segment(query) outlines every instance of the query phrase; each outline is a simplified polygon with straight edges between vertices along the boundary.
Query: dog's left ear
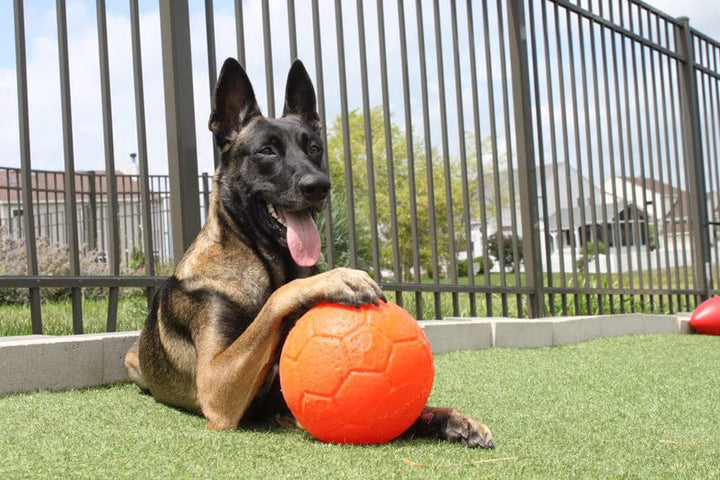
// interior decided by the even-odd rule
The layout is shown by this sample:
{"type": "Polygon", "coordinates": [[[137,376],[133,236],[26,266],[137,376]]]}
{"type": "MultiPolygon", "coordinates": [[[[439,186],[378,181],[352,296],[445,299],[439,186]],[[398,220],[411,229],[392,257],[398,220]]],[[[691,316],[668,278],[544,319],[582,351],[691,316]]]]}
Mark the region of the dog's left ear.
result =
{"type": "Polygon", "coordinates": [[[296,115],[300,117],[318,134],[321,130],[321,124],[319,116],[317,112],[315,91],[310,78],[303,64],[300,60],[295,60],[292,65],[289,72],[286,87],[286,93],[283,113],[283,117],[290,115],[296,115]]]}

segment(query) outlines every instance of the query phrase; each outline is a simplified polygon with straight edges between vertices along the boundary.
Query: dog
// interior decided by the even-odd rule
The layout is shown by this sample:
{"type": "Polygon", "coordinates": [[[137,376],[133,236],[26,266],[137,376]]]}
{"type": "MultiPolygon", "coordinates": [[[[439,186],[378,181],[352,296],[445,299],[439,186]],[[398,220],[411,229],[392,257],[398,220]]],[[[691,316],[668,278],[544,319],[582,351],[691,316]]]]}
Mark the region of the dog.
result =
{"type": "MultiPolygon", "coordinates": [[[[273,418],[282,426],[297,426],[281,396],[278,375],[279,352],[289,330],[300,315],[319,302],[326,301],[355,306],[377,304],[385,298],[378,284],[364,271],[340,268],[318,273],[321,239],[313,217],[322,209],[331,189],[323,154],[321,127],[313,85],[302,63],[296,59],[289,72],[282,118],[266,118],[260,113],[250,81],[241,65],[232,58],[224,61],[213,95],[209,127],[223,156],[215,175],[209,211],[203,228],[176,267],[174,274],[158,289],[139,339],[126,355],[125,364],[129,378],[159,402],[203,415],[208,429],[237,429],[240,421],[273,418]]],[[[487,427],[454,409],[427,407],[406,435],[459,441],[470,447],[493,447],[492,436],[487,427]]]]}

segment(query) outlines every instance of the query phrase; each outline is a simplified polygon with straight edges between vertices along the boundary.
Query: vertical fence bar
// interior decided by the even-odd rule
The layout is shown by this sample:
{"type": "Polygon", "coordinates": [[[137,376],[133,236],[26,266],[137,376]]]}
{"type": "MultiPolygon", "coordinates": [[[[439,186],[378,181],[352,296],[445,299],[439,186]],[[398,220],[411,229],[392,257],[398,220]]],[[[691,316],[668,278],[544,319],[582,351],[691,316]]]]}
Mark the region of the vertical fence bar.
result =
{"type": "MultiPolygon", "coordinates": [[[[662,227],[662,223],[666,216],[664,198],[666,187],[662,166],[663,163],[659,121],[660,121],[657,93],[657,78],[655,66],[656,52],[649,48],[648,55],[651,89],[650,93],[653,107],[652,113],[655,155],[658,163],[651,163],[651,173],[654,177],[655,168],[659,178],[659,188],[654,189],[652,199],[654,207],[654,230],[655,252],[658,288],[662,290],[671,288],[669,284],[665,286],[664,275],[669,267],[666,261],[663,265],[663,257],[661,253],[661,247],[665,247],[666,257],[667,253],[666,231],[662,227]]],[[[648,31],[650,36],[654,37],[654,41],[659,44],[664,45],[660,36],[660,29],[659,16],[648,13],[648,31]],[[651,20],[655,20],[654,30],[651,20]]],[[[665,312],[670,311],[665,305],[670,296],[659,295],[659,312],[665,312]]]]}
{"type": "Polygon", "coordinates": [[[201,177],[202,183],[202,188],[203,206],[205,213],[206,218],[209,211],[210,201],[210,188],[209,177],[207,172],[203,172],[201,177]]]}
{"type": "Polygon", "coordinates": [[[262,16],[263,36],[264,52],[267,101],[268,117],[275,117],[274,81],[273,76],[272,52],[271,29],[269,6],[269,0],[262,0],[262,16]]]}
{"type": "MultiPolygon", "coordinates": [[[[12,192],[15,190],[10,187],[11,183],[11,175],[12,169],[5,167],[3,167],[5,178],[5,184],[4,188],[8,201],[6,205],[8,222],[7,220],[7,229],[9,234],[12,235],[14,230],[13,225],[13,221],[12,192]]],[[[13,0],[16,1],[22,1],[20,0],[13,0]]],[[[17,26],[16,31],[17,33],[17,26]]]]}
{"type": "MultiPolygon", "coordinates": [[[[596,243],[595,266],[596,264],[595,287],[602,286],[602,276],[598,249],[601,242],[607,246],[608,231],[607,226],[607,212],[605,198],[605,180],[602,133],[601,106],[599,97],[600,87],[600,79],[597,73],[597,55],[595,39],[595,24],[589,20],[590,54],[594,95],[593,100],[595,108],[595,121],[596,155],[598,162],[601,191],[601,201],[602,229],[599,237],[597,230],[597,211],[595,193],[596,189],[593,176],[590,179],[592,214],[593,221],[592,236],[596,243]]],[[[598,306],[597,313],[603,313],[604,295],[598,295],[598,306]]],[[[590,125],[586,125],[587,133],[588,151],[592,153],[590,125]]],[[[612,296],[608,297],[609,308],[612,309],[612,296]]],[[[610,269],[609,256],[606,255],[608,273],[610,269]]],[[[585,51],[583,47],[582,51],[583,59],[583,65],[585,65],[585,51]]],[[[593,157],[590,153],[590,165],[593,166],[593,157]]],[[[589,123],[590,112],[586,112],[586,118],[589,123]]],[[[589,3],[588,9],[592,11],[592,3],[589,3]]],[[[586,265],[590,263],[586,261],[586,265]]]]}
{"type": "Polygon", "coordinates": [[[373,275],[377,282],[381,281],[380,262],[380,254],[378,240],[378,229],[375,184],[375,174],[372,129],[372,114],[370,106],[368,87],[367,58],[366,49],[363,0],[356,0],[356,8],[360,60],[364,131],[365,141],[365,155],[366,159],[369,215],[368,221],[370,226],[373,275]]]}
{"type": "MultiPolygon", "coordinates": [[[[458,141],[460,153],[460,160],[462,183],[463,211],[464,230],[466,243],[466,257],[467,273],[466,278],[471,289],[475,283],[474,274],[474,260],[471,230],[471,219],[469,193],[467,161],[467,153],[465,139],[462,84],[460,65],[457,11],[456,0],[450,0],[453,45],[453,56],[458,132],[458,141]]],[[[477,316],[477,311],[475,293],[471,291],[469,295],[470,313],[472,317],[477,316]]],[[[452,258],[453,263],[457,263],[457,258],[452,258]]]]}
{"type": "MultiPolygon", "coordinates": [[[[541,1],[541,16],[543,28],[543,38],[545,62],[545,80],[548,100],[550,149],[553,175],[553,191],[555,215],[555,226],[557,234],[557,240],[553,246],[558,251],[559,265],[560,285],[566,287],[566,277],[564,261],[564,238],[562,222],[560,195],[557,137],[555,123],[555,111],[553,89],[554,85],[550,60],[551,55],[548,18],[546,1],[541,1]]],[[[562,313],[567,315],[567,296],[564,292],[560,297],[562,313]]],[[[551,293],[549,297],[551,315],[555,315],[555,296],[551,293]]],[[[551,273],[548,282],[548,288],[553,286],[551,273]]],[[[546,229],[551,227],[550,219],[547,219],[546,229]]]]}
{"type": "MultiPolygon", "coordinates": [[[[538,69],[538,37],[535,30],[536,20],[535,22],[534,2],[531,0],[528,4],[529,33],[532,40],[531,60],[532,66],[532,71],[536,79],[533,83],[534,87],[533,92],[533,99],[535,103],[535,120],[537,124],[537,130],[538,160],[540,176],[540,192],[542,213],[540,215],[543,220],[544,256],[546,263],[546,278],[547,286],[552,288],[553,284],[553,270],[551,256],[551,244],[549,232],[549,223],[545,160],[542,116],[540,98],[540,75],[538,69]]],[[[549,300],[549,307],[552,315],[554,312],[554,298],[551,293],[549,300]]],[[[545,304],[544,293],[541,298],[541,302],[545,304]]],[[[542,257],[540,263],[542,271],[542,257]]],[[[547,26],[543,25],[543,30],[547,26]]]]}
{"type": "MultiPolygon", "coordinates": [[[[469,58],[470,56],[471,84],[472,96],[474,137],[479,201],[480,211],[481,235],[483,247],[483,266],[484,286],[491,286],[490,274],[490,270],[487,266],[489,261],[488,252],[487,217],[485,182],[484,170],[482,158],[482,140],[480,124],[477,71],[475,45],[475,41],[474,24],[472,12],[472,0],[466,0],[469,58]]],[[[489,291],[485,293],[485,316],[492,316],[492,295],[489,291]]]]}
{"type": "MultiPolygon", "coordinates": [[[[138,0],[130,0],[131,36],[133,63],[133,74],[135,93],[135,108],[138,149],[139,185],[141,199],[142,235],[146,275],[155,276],[155,262],[153,246],[153,236],[151,216],[151,197],[149,181],[146,127],[143,78],[138,0]]],[[[150,307],[154,293],[154,287],[149,287],[145,290],[148,308],[150,307]]]]}
{"type": "Polygon", "coordinates": [[[708,225],[705,178],[698,101],[698,88],[695,70],[695,58],[694,45],[688,17],[681,17],[675,31],[677,51],[684,57],[684,62],[680,65],[679,82],[680,103],[682,112],[682,129],[685,165],[687,174],[688,191],[697,193],[690,196],[690,207],[693,247],[695,253],[694,272],[695,287],[701,300],[709,299],[709,286],[712,282],[710,267],[711,258],[708,225]]]}
{"type": "MultiPolygon", "coordinates": [[[[558,5],[554,3],[554,13],[557,53],[557,63],[559,84],[561,125],[564,157],[564,166],[566,202],[569,236],[568,243],[570,247],[571,257],[571,274],[574,287],[578,287],[577,265],[576,258],[575,223],[573,208],[574,203],[573,198],[570,165],[569,143],[568,130],[568,119],[566,99],[565,78],[563,64],[561,31],[558,5]]],[[[580,312],[580,306],[579,297],[577,293],[573,295],[574,305],[574,311],[577,316],[580,312]]],[[[565,258],[563,254],[560,261],[564,264],[565,258]]],[[[569,36],[569,21],[568,19],[567,27],[569,36]]],[[[569,11],[564,13],[569,16],[569,11]]],[[[564,280],[562,286],[566,286],[564,280]]],[[[570,68],[571,74],[574,70],[570,68]]]]}
{"type": "Polygon", "coordinates": [[[296,20],[295,9],[295,0],[287,0],[288,18],[289,40],[290,53],[290,57],[291,62],[295,60],[298,56],[297,47],[296,20]]]}
{"type": "MultiPolygon", "coordinates": [[[[718,145],[718,126],[720,126],[720,111],[718,111],[718,105],[720,101],[718,94],[718,79],[709,76],[708,81],[708,87],[710,98],[710,105],[712,124],[711,132],[708,136],[712,141],[714,155],[709,159],[711,174],[710,182],[712,191],[711,202],[712,206],[708,216],[711,221],[718,221],[717,213],[720,208],[717,196],[720,191],[720,165],[717,164],[720,159],[720,145],[718,145]]],[[[717,289],[716,282],[718,278],[718,271],[720,264],[717,259],[720,255],[717,242],[718,228],[718,224],[713,224],[711,228],[713,233],[712,235],[715,245],[714,251],[716,259],[715,276],[709,283],[708,287],[711,291],[717,289]]],[[[717,53],[717,46],[711,44],[707,41],[708,55],[712,58],[707,67],[717,73],[718,62],[715,53],[717,53]]]]}
{"type": "MultiPolygon", "coordinates": [[[[510,216],[511,238],[513,257],[513,274],[516,286],[521,286],[521,281],[519,263],[518,235],[514,170],[512,143],[511,115],[510,110],[508,87],[505,35],[505,28],[502,10],[503,0],[497,0],[496,7],[498,34],[498,44],[500,52],[500,73],[503,108],[503,118],[507,164],[510,216]]],[[[516,292],[515,303],[518,314],[522,313],[522,295],[516,292]]]]}
{"type": "MultiPolygon", "coordinates": [[[[672,184],[672,151],[670,145],[670,139],[671,135],[668,124],[668,112],[670,108],[668,100],[665,79],[666,66],[669,72],[670,59],[659,54],[658,58],[660,95],[662,118],[662,137],[664,138],[665,166],[660,165],[661,180],[663,184],[662,172],[666,170],[668,177],[668,195],[672,201],[673,193],[678,190],[672,184]]],[[[675,203],[672,202],[663,214],[663,229],[665,233],[666,272],[668,288],[673,289],[673,278],[675,281],[674,288],[679,289],[680,285],[677,238],[677,225],[673,217],[677,214],[675,203]],[[668,231],[672,227],[673,242],[674,278],[670,266],[670,247],[668,231]]],[[[673,304],[673,296],[668,295],[670,313],[681,310],[681,296],[676,296],[675,308],[673,304]]],[[[665,21],[665,32],[666,40],[669,40],[668,29],[668,23],[665,21]]],[[[663,195],[663,206],[665,206],[665,195],[663,195]]],[[[658,140],[661,135],[658,131],[658,140]]]]}
{"type": "MultiPolygon", "coordinates": [[[[216,57],[214,18],[213,0],[205,0],[205,15],[206,37],[207,48],[208,66],[209,83],[210,99],[214,90],[217,76],[216,57]]],[[[214,168],[219,167],[221,155],[219,148],[213,143],[212,151],[213,149],[214,168]]]]}
{"type": "MultiPolygon", "coordinates": [[[[630,229],[627,228],[628,224],[627,219],[628,212],[627,185],[625,165],[625,139],[623,135],[623,121],[622,104],[620,92],[620,68],[618,60],[618,43],[615,39],[617,35],[613,33],[611,37],[612,43],[612,53],[613,75],[615,94],[615,105],[617,116],[618,145],[622,191],[622,197],[624,218],[620,218],[618,210],[615,212],[618,223],[619,234],[624,233],[624,239],[618,239],[618,247],[622,247],[624,242],[628,271],[632,272],[632,263],[630,247],[630,229]]],[[[620,289],[624,288],[623,282],[624,278],[622,266],[622,259],[618,257],[619,275],[619,285],[620,289]]],[[[621,43],[622,63],[623,69],[626,70],[626,62],[624,48],[621,43]]],[[[617,179],[613,178],[613,197],[617,200],[617,179]]],[[[621,312],[625,312],[625,296],[620,295],[621,312]]],[[[609,12],[611,21],[615,22],[612,1],[609,12]]],[[[629,283],[630,289],[634,288],[633,274],[629,273],[629,283]]],[[[626,105],[630,103],[627,97],[627,80],[624,85],[626,105]]],[[[625,135],[628,139],[632,136],[628,125],[628,131],[625,135]]],[[[634,311],[633,295],[630,295],[632,311],[634,311]]],[[[625,122],[629,125],[630,119],[626,116],[625,122]]],[[[616,206],[617,201],[613,201],[616,206]]]]}
{"type": "Polygon", "coordinates": [[[88,172],[88,193],[89,213],[88,224],[89,242],[88,247],[92,250],[97,250],[98,248],[97,227],[98,229],[97,212],[97,203],[96,178],[95,170],[88,172]]]}
{"type": "MultiPolygon", "coordinates": [[[[322,139],[325,147],[323,150],[323,160],[325,169],[329,171],[329,162],[327,150],[327,126],[325,109],[324,77],[323,72],[322,49],[318,0],[312,0],[311,8],[312,12],[314,54],[316,70],[316,83],[318,110],[323,127],[322,132],[322,139]]],[[[326,246],[325,250],[326,262],[330,269],[334,268],[333,222],[332,215],[332,199],[328,198],[324,212],[325,222],[325,232],[326,246]]]]}
{"type": "MultiPolygon", "coordinates": [[[[35,236],[34,211],[32,197],[32,172],[29,125],[26,55],[24,10],[23,0],[14,0],[15,43],[16,68],[18,101],[18,120],[20,143],[20,152],[22,187],[22,200],[25,219],[25,247],[27,270],[27,274],[33,276],[38,275],[38,263],[35,236]]],[[[39,288],[34,287],[29,289],[31,322],[31,330],[33,334],[42,334],[42,324],[39,288]]],[[[10,205],[9,189],[7,199],[10,205]]],[[[8,221],[12,222],[12,217],[8,216],[8,221]]]]}
{"type": "MultiPolygon", "coordinates": [[[[645,149],[643,143],[643,130],[640,103],[641,90],[639,84],[639,75],[637,61],[637,44],[633,39],[629,39],[629,45],[631,52],[632,77],[635,106],[636,128],[636,141],[631,145],[637,145],[640,170],[640,177],[636,176],[635,162],[630,155],[630,170],[632,190],[633,214],[635,219],[633,223],[634,243],[639,274],[638,281],[640,289],[644,290],[644,278],[641,248],[643,241],[643,233],[640,229],[640,215],[644,213],[643,224],[647,226],[647,213],[645,209],[645,198],[646,194],[644,169],[645,159],[645,149]],[[642,185],[642,197],[638,201],[637,185],[642,185]]],[[[634,26],[632,4],[630,4],[628,14],[629,30],[634,31],[634,26]]],[[[645,295],[641,293],[640,298],[641,310],[645,310],[645,295]]],[[[631,117],[629,101],[626,107],[629,121],[631,117]]],[[[628,151],[631,155],[633,151],[631,147],[628,151]]],[[[640,11],[638,6],[638,18],[640,11]]]]}
{"type": "MultiPolygon", "coordinates": [[[[588,193],[584,193],[583,186],[584,178],[579,164],[578,172],[580,179],[580,202],[581,217],[587,218],[586,209],[586,203],[589,199],[591,225],[589,233],[587,220],[583,221],[581,236],[583,241],[584,275],[585,285],[589,290],[591,286],[589,271],[590,267],[590,256],[595,255],[596,279],[599,272],[599,255],[588,251],[588,242],[595,242],[595,252],[597,252],[597,213],[595,197],[595,179],[593,159],[592,138],[590,123],[590,106],[588,94],[589,90],[586,57],[585,37],[583,24],[584,20],[583,16],[577,15],[578,25],[579,49],[582,92],[585,142],[588,179],[588,193]]],[[[592,304],[590,295],[586,295],[585,314],[592,314],[592,304]]],[[[603,295],[597,295],[599,313],[601,313],[603,302],[603,295]]],[[[593,80],[593,90],[597,93],[596,76],[593,80]]],[[[600,107],[596,104],[593,108],[598,111],[600,107]]]]}
{"type": "MultiPolygon", "coordinates": [[[[64,184],[64,196],[65,200],[67,241],[70,254],[70,275],[80,275],[80,269],[77,226],[74,155],[69,70],[66,9],[64,0],[57,0],[58,51],[59,55],[61,100],[65,167],[64,184]]],[[[82,290],[77,287],[71,287],[71,294],[73,333],[78,334],[83,333],[82,307],[82,290]]]]}
{"type": "Polygon", "coordinates": [[[537,182],[536,178],[532,120],[532,108],[526,38],[527,27],[525,23],[524,0],[507,0],[508,26],[511,68],[513,81],[512,87],[516,148],[518,162],[519,186],[521,201],[525,208],[522,208],[523,244],[525,268],[525,285],[533,290],[528,299],[528,313],[531,318],[541,317],[544,313],[544,301],[539,226],[539,217],[537,199],[537,182]]]}
{"type": "MultiPolygon", "coordinates": [[[[96,5],[101,88],[104,148],[106,175],[106,183],[108,199],[108,235],[110,276],[120,276],[120,265],[119,250],[120,244],[118,218],[118,193],[115,168],[110,85],[105,0],[98,0],[96,5]]],[[[112,333],[116,330],[119,287],[110,287],[109,292],[107,323],[107,331],[112,333]]]]}
{"type": "MultiPolygon", "coordinates": [[[[715,209],[715,202],[714,195],[712,190],[714,173],[713,164],[713,156],[711,125],[715,120],[708,111],[708,103],[712,101],[711,87],[710,82],[712,81],[705,72],[697,72],[700,78],[698,96],[700,105],[702,109],[702,121],[701,123],[704,128],[704,132],[701,131],[700,137],[702,141],[701,147],[703,148],[703,158],[708,160],[703,162],[706,171],[706,185],[709,185],[711,190],[703,195],[703,201],[708,209],[708,221],[711,219],[710,216],[715,209]]],[[[700,59],[696,62],[710,69],[709,59],[708,43],[698,38],[697,46],[700,51],[700,59]]],[[[710,235],[710,229],[715,227],[707,223],[708,235],[710,235]]],[[[708,282],[708,291],[712,290],[712,282],[708,282]]],[[[711,251],[708,258],[712,258],[712,253],[711,251]]]]}
{"type": "Polygon", "coordinates": [[[179,262],[184,252],[190,245],[200,229],[200,210],[199,205],[197,153],[195,128],[189,18],[187,1],[160,0],[160,11],[167,136],[170,189],[171,189],[170,204],[172,224],[172,240],[173,262],[179,262]]]}
{"type": "Polygon", "coordinates": [[[234,4],[235,10],[236,35],[237,55],[238,61],[244,68],[246,63],[245,56],[244,26],[243,9],[242,4],[243,0],[235,0],[234,4]]]}
{"type": "MultiPolygon", "coordinates": [[[[430,115],[428,101],[428,89],[423,17],[422,4],[421,0],[416,0],[416,13],[418,44],[420,67],[424,138],[428,208],[429,225],[430,229],[429,233],[432,265],[433,271],[433,285],[439,286],[439,274],[440,268],[438,256],[438,246],[434,186],[434,179],[433,156],[430,123],[430,115]]],[[[439,289],[433,292],[435,314],[436,318],[442,318],[441,294],[439,289]]]]}
{"type": "MultiPolygon", "coordinates": [[[[438,89],[439,96],[438,100],[440,111],[441,142],[445,184],[446,208],[448,235],[449,273],[452,284],[456,286],[458,281],[457,268],[457,257],[455,244],[454,211],[449,147],[445,90],[441,24],[439,1],[434,0],[433,4],[434,20],[434,30],[436,54],[438,89]]],[[[459,316],[459,300],[457,292],[452,292],[453,316],[459,316]]],[[[434,275],[439,275],[439,272],[434,272],[434,275]]]]}
{"type": "MultiPolygon", "coordinates": [[[[657,215],[659,206],[655,201],[656,193],[659,187],[662,191],[663,186],[655,177],[655,159],[658,153],[653,154],[653,141],[652,128],[654,124],[651,117],[650,94],[648,84],[648,60],[645,55],[646,50],[649,57],[652,57],[653,53],[649,48],[640,45],[640,62],[642,66],[643,90],[643,100],[645,104],[645,132],[647,139],[648,159],[648,173],[652,187],[650,191],[651,199],[647,200],[648,189],[645,184],[643,199],[646,213],[645,228],[648,268],[648,286],[650,290],[654,290],[653,266],[651,253],[654,244],[655,256],[655,267],[660,289],[662,289],[662,272],[660,268],[660,250],[659,245],[657,215]],[[649,205],[652,205],[652,218],[648,219],[648,213],[650,209],[649,205]],[[650,222],[652,222],[652,236],[650,228],[650,222]]],[[[650,12],[646,12],[647,20],[647,37],[652,39],[652,28],[650,24],[650,12]]],[[[655,295],[650,294],[650,311],[656,311],[655,295]]],[[[639,23],[640,29],[640,36],[644,36],[642,16],[639,23]]],[[[660,309],[664,304],[663,296],[659,297],[660,309]]],[[[651,70],[652,74],[650,76],[653,82],[655,72],[651,70]]],[[[643,172],[643,178],[647,178],[643,172]]]]}
{"type": "MultiPolygon", "coordinates": [[[[678,179],[682,178],[683,174],[681,155],[682,141],[682,134],[680,133],[682,126],[677,124],[682,122],[682,115],[681,96],[679,82],[672,82],[673,78],[677,79],[682,75],[681,70],[681,61],[676,61],[668,66],[668,82],[670,89],[670,103],[672,107],[671,124],[671,131],[673,132],[674,156],[674,163],[675,173],[678,179]]],[[[682,189],[680,189],[678,207],[682,229],[682,262],[683,266],[682,271],[682,280],[686,291],[690,289],[690,281],[688,269],[688,258],[692,259],[692,251],[688,254],[687,243],[684,238],[688,233],[690,227],[688,198],[687,194],[683,195],[682,189]]],[[[687,293],[685,296],[685,309],[690,308],[690,297],[687,293]]],[[[676,272],[677,283],[680,284],[679,268],[676,272]]],[[[688,181],[686,177],[686,190],[687,190],[688,181]]],[[[675,45],[676,51],[678,47],[676,40],[675,45]]],[[[678,298],[678,302],[681,303],[682,298],[678,298]]],[[[673,28],[673,34],[675,34],[675,28],[673,28]]],[[[669,25],[665,28],[669,30],[669,25]]]]}
{"type": "MultiPolygon", "coordinates": [[[[573,14],[569,11],[565,11],[567,35],[568,57],[569,64],[568,68],[570,76],[570,88],[572,107],[572,123],[573,127],[576,165],[576,171],[578,202],[570,195],[568,199],[569,215],[575,220],[574,211],[576,204],[579,212],[580,228],[580,235],[576,236],[577,229],[573,228],[570,233],[579,240],[581,245],[576,245],[576,249],[582,249],[582,256],[587,260],[587,240],[585,234],[586,217],[584,205],[585,197],[582,172],[583,168],[583,158],[581,142],[581,128],[578,109],[577,78],[575,64],[575,51],[572,27],[572,20],[573,14]]],[[[584,286],[589,283],[587,268],[582,268],[584,286]]],[[[578,312],[578,304],[576,295],[576,314],[583,314],[582,307],[578,312]]],[[[575,270],[581,270],[577,266],[577,260],[574,253],[575,270]]],[[[575,277],[575,287],[580,286],[576,275],[575,277]]],[[[585,296],[587,305],[590,296],[585,296]]],[[[572,180],[568,176],[568,187],[572,180]]],[[[570,165],[565,166],[569,172],[570,165]]]]}
{"type": "MultiPolygon", "coordinates": [[[[499,161],[498,157],[496,117],[494,85],[493,66],[491,51],[489,18],[487,2],[483,0],[482,5],[482,21],[484,33],[484,40],[486,67],[486,72],[488,95],[488,106],[490,114],[490,129],[494,192],[496,225],[496,233],[495,235],[499,251],[500,252],[504,251],[504,247],[502,213],[502,197],[500,189],[499,174],[499,161]]],[[[499,254],[500,274],[500,282],[502,287],[506,287],[507,283],[505,271],[505,255],[499,254]]],[[[508,316],[507,293],[501,293],[501,307],[503,316],[508,316]]]]}
{"type": "Polygon", "coordinates": [[[345,172],[345,181],[347,197],[348,225],[349,267],[357,269],[356,227],[355,222],[354,190],[353,186],[352,155],[350,141],[350,131],[348,113],[348,104],[343,24],[342,4],[341,0],[335,0],[335,19],[338,59],[339,79],[342,125],[344,162],[345,172]]]}
{"type": "MultiPolygon", "coordinates": [[[[395,180],[393,142],[391,122],[390,102],[388,88],[388,79],[383,0],[377,0],[376,6],[377,10],[378,34],[380,58],[381,82],[386,161],[388,173],[388,206],[390,213],[390,221],[391,225],[390,238],[393,258],[394,282],[401,283],[400,251],[399,242],[395,180]]],[[[402,291],[397,290],[395,294],[395,302],[402,307],[402,291]]]]}
{"type": "MultiPolygon", "coordinates": [[[[612,113],[610,96],[606,46],[607,34],[605,27],[599,26],[601,57],[597,56],[594,29],[591,38],[591,49],[593,61],[592,69],[594,78],[598,81],[597,65],[599,61],[602,68],[602,80],[605,104],[604,108],[606,119],[606,126],[607,150],[609,158],[609,166],[611,181],[614,191],[615,167],[615,150],[613,146],[612,125],[612,113]]],[[[599,95],[600,88],[595,89],[596,118],[597,145],[601,183],[602,212],[603,226],[603,240],[607,247],[614,245],[619,259],[619,245],[611,237],[613,230],[608,223],[607,191],[605,179],[605,156],[603,148],[601,110],[599,95]]],[[[608,288],[612,286],[612,271],[611,256],[608,251],[606,258],[606,280],[608,288]]],[[[609,313],[614,313],[614,296],[609,294],[609,313]]],[[[617,209],[616,196],[613,194],[613,204],[616,208],[614,217],[617,222],[617,209]]],[[[603,18],[603,3],[599,1],[599,15],[603,18]]]]}
{"type": "MultiPolygon", "coordinates": [[[[418,238],[417,217],[418,219],[415,179],[414,146],[412,124],[412,115],[410,101],[410,93],[407,57],[407,46],[405,20],[404,5],[403,0],[397,0],[402,74],[406,144],[408,168],[408,179],[409,201],[411,217],[411,231],[413,254],[413,275],[416,285],[421,282],[418,238]]],[[[415,297],[416,319],[423,319],[423,299],[421,290],[416,290],[415,297]]]]}

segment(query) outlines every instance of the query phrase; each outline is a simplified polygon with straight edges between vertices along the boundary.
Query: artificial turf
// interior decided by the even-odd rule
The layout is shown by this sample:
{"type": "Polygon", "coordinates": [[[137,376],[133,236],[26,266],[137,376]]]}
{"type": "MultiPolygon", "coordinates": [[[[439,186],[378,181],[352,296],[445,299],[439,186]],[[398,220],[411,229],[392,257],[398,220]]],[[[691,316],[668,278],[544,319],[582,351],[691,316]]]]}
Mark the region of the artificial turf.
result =
{"type": "Polygon", "coordinates": [[[269,425],[257,425],[230,432],[206,431],[203,419],[159,404],[129,384],[58,393],[44,392],[0,398],[0,478],[381,478],[618,478],[720,478],[720,337],[689,335],[653,335],[604,339],[563,347],[527,350],[495,349],[437,355],[432,404],[454,406],[475,416],[493,429],[497,449],[472,451],[459,445],[429,440],[400,440],[381,446],[349,446],[322,444],[301,431],[287,431],[269,425]],[[472,462],[500,458],[507,460],[479,465],[472,462]],[[408,465],[405,460],[426,466],[408,465]]]}

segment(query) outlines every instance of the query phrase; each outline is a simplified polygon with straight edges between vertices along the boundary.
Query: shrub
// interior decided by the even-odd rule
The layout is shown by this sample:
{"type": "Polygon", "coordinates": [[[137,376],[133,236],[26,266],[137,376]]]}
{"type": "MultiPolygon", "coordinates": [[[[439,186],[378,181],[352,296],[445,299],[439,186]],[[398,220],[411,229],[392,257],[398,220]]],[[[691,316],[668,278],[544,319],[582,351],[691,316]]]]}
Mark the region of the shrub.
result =
{"type": "Polygon", "coordinates": [[[502,242],[502,253],[500,249],[497,235],[492,235],[488,241],[488,250],[490,254],[500,261],[502,255],[505,267],[510,267],[513,272],[523,260],[522,240],[519,236],[516,237],[518,256],[519,258],[515,259],[513,245],[514,241],[512,236],[501,236],[502,242]]]}
{"type": "Polygon", "coordinates": [[[607,248],[603,242],[587,242],[587,258],[583,256],[578,257],[576,263],[578,271],[583,272],[587,267],[590,263],[594,261],[596,256],[600,254],[607,254],[607,248]]]}
{"type": "Polygon", "coordinates": [[[486,258],[482,256],[479,256],[474,259],[474,262],[478,265],[476,275],[484,274],[486,270],[489,271],[494,267],[494,261],[490,258],[486,258]]]}
{"type": "Polygon", "coordinates": [[[607,249],[606,245],[602,242],[587,242],[587,249],[588,255],[593,257],[599,254],[607,254],[607,249]]]}
{"type": "Polygon", "coordinates": [[[457,264],[457,273],[458,277],[464,277],[468,275],[468,264],[467,260],[459,260],[457,264]]]}
{"type": "MultiPolygon", "coordinates": [[[[485,273],[485,269],[491,270],[494,266],[494,262],[489,257],[487,260],[482,256],[478,256],[473,259],[473,263],[475,268],[473,275],[480,275],[485,273]]],[[[468,264],[467,260],[458,261],[457,269],[458,267],[458,277],[464,277],[468,275],[468,264]]]]}
{"type": "MultiPolygon", "coordinates": [[[[57,244],[44,237],[36,237],[36,246],[39,275],[52,276],[66,276],[70,274],[69,259],[69,246],[57,244]]],[[[26,250],[25,239],[9,235],[4,229],[0,229],[0,275],[9,276],[27,275],[26,250]]],[[[80,254],[80,271],[82,275],[96,276],[109,274],[109,265],[104,261],[104,257],[97,251],[93,250],[80,254]]],[[[0,304],[14,304],[27,302],[29,293],[27,288],[9,288],[0,290],[0,304]]],[[[66,287],[41,288],[42,301],[60,301],[70,297],[70,288],[66,287]]],[[[107,296],[108,288],[88,287],[83,289],[83,295],[87,298],[99,299],[107,296]]],[[[131,269],[123,266],[120,273],[126,275],[132,273],[131,269]]]]}

